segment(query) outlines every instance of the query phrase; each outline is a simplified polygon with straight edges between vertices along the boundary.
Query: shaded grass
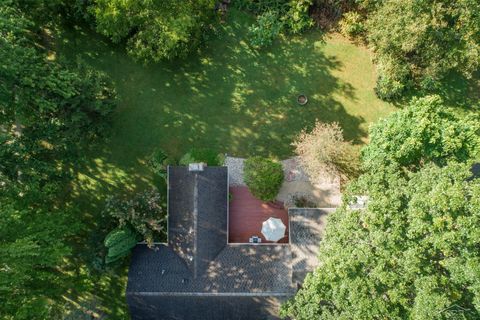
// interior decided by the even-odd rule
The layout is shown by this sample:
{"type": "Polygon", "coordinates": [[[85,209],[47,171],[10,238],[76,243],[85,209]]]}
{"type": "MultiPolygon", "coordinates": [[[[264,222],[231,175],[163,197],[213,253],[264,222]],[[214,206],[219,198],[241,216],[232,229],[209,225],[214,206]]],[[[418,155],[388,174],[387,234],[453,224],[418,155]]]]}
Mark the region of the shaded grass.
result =
{"type": "Polygon", "coordinates": [[[297,37],[281,37],[272,47],[259,51],[252,49],[246,39],[247,26],[254,20],[248,15],[232,10],[227,23],[218,28],[217,34],[198,52],[185,59],[146,66],[134,62],[127,56],[122,45],[115,46],[96,34],[81,28],[56,30],[56,57],[71,60],[80,59],[97,69],[106,72],[113,80],[120,97],[120,103],[114,118],[111,138],[86,155],[86,165],[74,169],[73,200],[81,204],[83,220],[87,227],[84,233],[79,235],[75,262],[71,260],[72,272],[77,275],[76,291],[70,296],[77,296],[77,302],[90,303],[94,301],[95,309],[113,319],[128,318],[124,298],[127,263],[112,272],[98,274],[85,266],[96,257],[91,251],[100,251],[104,234],[111,228],[109,220],[101,214],[106,196],[114,194],[132,192],[157,183],[145,165],[146,157],[158,146],[177,158],[193,147],[207,148],[237,156],[259,155],[286,158],[293,152],[289,142],[305,127],[313,127],[316,119],[327,122],[337,121],[344,130],[345,137],[359,146],[366,142],[368,125],[396,108],[377,99],[374,93],[375,73],[368,50],[354,45],[338,35],[325,36],[320,31],[312,31],[297,37]],[[310,100],[306,106],[296,105],[297,94],[306,94],[310,100]]]}

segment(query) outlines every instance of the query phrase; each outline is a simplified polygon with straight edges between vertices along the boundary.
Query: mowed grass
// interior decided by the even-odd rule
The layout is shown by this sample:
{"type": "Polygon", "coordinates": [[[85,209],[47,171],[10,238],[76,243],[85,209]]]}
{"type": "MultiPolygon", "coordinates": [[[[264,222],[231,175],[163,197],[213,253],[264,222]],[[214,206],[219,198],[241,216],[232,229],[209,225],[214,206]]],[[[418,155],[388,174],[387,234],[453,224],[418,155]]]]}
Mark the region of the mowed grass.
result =
{"type": "Polygon", "coordinates": [[[227,23],[219,28],[218,33],[197,53],[182,60],[145,66],[135,62],[125,54],[123,46],[114,46],[100,36],[81,30],[64,32],[57,38],[58,54],[71,60],[79,58],[98,69],[105,71],[113,80],[120,97],[111,139],[92,155],[92,165],[97,167],[100,179],[109,179],[116,184],[131,179],[133,173],[141,179],[145,172],[143,168],[146,156],[156,147],[160,147],[177,158],[193,147],[207,147],[223,153],[238,156],[262,155],[284,158],[292,154],[291,141],[305,127],[312,127],[316,119],[327,122],[338,121],[342,127],[346,138],[357,144],[366,143],[369,124],[394,110],[393,106],[377,99],[373,91],[375,76],[370,52],[336,35],[324,37],[320,31],[312,31],[297,37],[282,37],[270,48],[257,51],[250,47],[247,40],[247,28],[253,21],[251,16],[231,10],[227,23]],[[305,107],[296,103],[297,94],[307,94],[309,101],[305,107]]]}
{"type": "Polygon", "coordinates": [[[292,155],[291,142],[302,129],[312,127],[317,119],[327,122],[338,121],[343,128],[345,137],[358,146],[366,142],[369,124],[395,110],[395,106],[378,100],[374,93],[375,74],[369,50],[353,44],[338,35],[324,35],[318,31],[311,31],[297,37],[281,37],[271,48],[256,50],[247,45],[247,28],[253,21],[252,16],[232,10],[225,24],[220,26],[216,35],[206,42],[200,51],[182,60],[145,66],[135,62],[127,56],[123,45],[113,45],[107,40],[82,28],[71,30],[56,30],[56,57],[73,61],[79,59],[111,76],[120,97],[119,105],[114,117],[111,138],[86,154],[87,164],[77,169],[74,186],[74,201],[82,203],[82,219],[88,227],[78,238],[78,259],[73,262],[78,279],[76,286],[79,297],[75,300],[115,319],[128,318],[125,303],[126,266],[120,270],[95,276],[85,266],[92,258],[92,253],[100,248],[104,235],[111,227],[101,213],[106,198],[110,195],[141,190],[156,183],[145,164],[146,158],[158,146],[177,158],[193,147],[210,148],[220,152],[243,157],[258,155],[285,158],[292,155]],[[306,94],[309,100],[308,105],[300,106],[296,103],[297,94],[306,94]]]}

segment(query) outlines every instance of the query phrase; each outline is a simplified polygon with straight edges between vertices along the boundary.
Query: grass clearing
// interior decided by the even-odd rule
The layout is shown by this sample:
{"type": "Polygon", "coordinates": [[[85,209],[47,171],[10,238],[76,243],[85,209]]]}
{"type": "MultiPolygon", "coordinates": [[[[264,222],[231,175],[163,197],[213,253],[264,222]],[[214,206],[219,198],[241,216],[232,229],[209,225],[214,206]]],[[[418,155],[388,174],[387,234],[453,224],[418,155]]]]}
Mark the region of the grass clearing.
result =
{"type": "Polygon", "coordinates": [[[108,74],[114,81],[121,99],[114,123],[112,139],[93,155],[92,165],[99,169],[99,177],[124,186],[124,179],[131,179],[132,171],[144,176],[142,167],[146,156],[157,146],[178,157],[193,146],[206,147],[238,156],[261,155],[284,157],[291,155],[290,142],[303,127],[313,126],[316,118],[327,122],[338,121],[344,130],[346,139],[360,145],[366,141],[368,124],[396,109],[392,105],[377,99],[373,91],[375,75],[370,52],[364,48],[356,46],[338,35],[323,36],[320,31],[311,31],[299,37],[284,37],[265,50],[257,51],[250,48],[246,39],[247,26],[252,22],[252,17],[233,10],[226,24],[220,28],[218,36],[209,41],[201,52],[184,60],[145,66],[134,62],[126,55],[122,46],[113,46],[97,35],[81,30],[67,31],[57,37],[58,53],[70,59],[81,59],[108,74]],[[299,106],[296,102],[297,94],[306,94],[309,100],[307,105],[299,106]]]}

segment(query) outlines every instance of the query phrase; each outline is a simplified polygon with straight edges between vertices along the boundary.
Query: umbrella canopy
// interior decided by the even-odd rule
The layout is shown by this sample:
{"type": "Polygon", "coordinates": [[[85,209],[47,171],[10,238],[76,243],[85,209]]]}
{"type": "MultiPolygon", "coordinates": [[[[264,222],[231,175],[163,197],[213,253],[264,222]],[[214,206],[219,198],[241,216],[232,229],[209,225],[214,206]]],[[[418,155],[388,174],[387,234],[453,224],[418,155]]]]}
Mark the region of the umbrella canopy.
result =
{"type": "Polygon", "coordinates": [[[286,227],[283,223],[281,219],[271,217],[267,220],[263,222],[261,232],[267,241],[277,241],[284,237],[285,235],[286,227]]]}

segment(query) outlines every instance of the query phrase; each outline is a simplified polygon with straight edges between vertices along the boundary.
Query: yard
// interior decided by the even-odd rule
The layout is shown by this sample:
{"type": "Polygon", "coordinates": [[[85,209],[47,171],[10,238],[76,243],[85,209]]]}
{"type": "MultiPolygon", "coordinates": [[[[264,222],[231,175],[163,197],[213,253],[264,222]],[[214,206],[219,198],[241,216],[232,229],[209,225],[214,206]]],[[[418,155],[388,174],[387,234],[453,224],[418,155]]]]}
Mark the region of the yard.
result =
{"type": "MultiPolygon", "coordinates": [[[[179,157],[192,147],[206,147],[237,156],[264,155],[283,159],[291,155],[290,143],[300,130],[314,124],[316,118],[325,122],[338,121],[343,128],[346,139],[360,145],[366,142],[369,124],[395,110],[395,106],[378,100],[374,93],[375,75],[370,53],[367,49],[353,44],[336,34],[325,35],[318,31],[311,31],[299,37],[283,37],[270,48],[260,51],[253,50],[246,42],[247,27],[253,20],[249,15],[232,10],[226,23],[219,27],[218,34],[206,43],[201,53],[190,56],[181,61],[144,66],[131,60],[121,45],[113,46],[105,39],[85,29],[59,30],[54,34],[57,58],[80,59],[107,73],[113,80],[121,100],[113,124],[111,139],[87,155],[89,165],[77,169],[74,190],[86,213],[84,220],[92,225],[92,230],[104,229],[100,213],[107,195],[145,188],[155,182],[145,165],[145,159],[157,146],[174,156],[179,157]],[[304,107],[296,103],[297,94],[306,94],[309,100],[304,107]]],[[[87,296],[85,301],[94,300],[99,310],[116,318],[125,318],[126,314],[122,293],[126,278],[125,270],[101,276],[98,281],[88,275],[81,261],[76,262],[81,286],[90,286],[97,298],[87,296]]],[[[97,232],[79,246],[80,253],[101,243],[103,236],[97,232]]]]}

